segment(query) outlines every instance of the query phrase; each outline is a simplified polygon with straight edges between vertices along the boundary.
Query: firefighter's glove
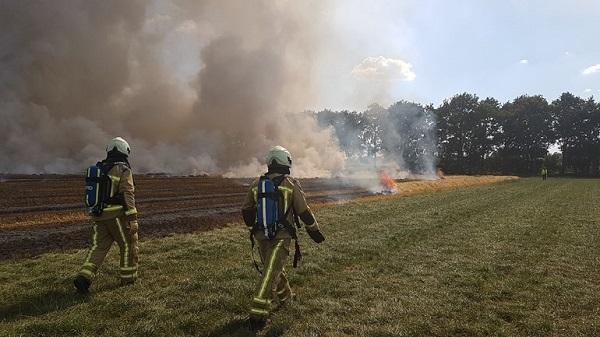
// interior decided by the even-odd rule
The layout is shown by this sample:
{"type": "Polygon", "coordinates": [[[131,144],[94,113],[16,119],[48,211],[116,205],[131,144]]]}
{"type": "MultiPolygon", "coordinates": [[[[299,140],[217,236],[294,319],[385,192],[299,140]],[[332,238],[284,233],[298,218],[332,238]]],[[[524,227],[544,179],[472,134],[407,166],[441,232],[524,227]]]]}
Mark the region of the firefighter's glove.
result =
{"type": "Polygon", "coordinates": [[[321,243],[326,240],[322,233],[318,230],[307,230],[308,235],[310,236],[313,241],[317,243],[321,243]]]}

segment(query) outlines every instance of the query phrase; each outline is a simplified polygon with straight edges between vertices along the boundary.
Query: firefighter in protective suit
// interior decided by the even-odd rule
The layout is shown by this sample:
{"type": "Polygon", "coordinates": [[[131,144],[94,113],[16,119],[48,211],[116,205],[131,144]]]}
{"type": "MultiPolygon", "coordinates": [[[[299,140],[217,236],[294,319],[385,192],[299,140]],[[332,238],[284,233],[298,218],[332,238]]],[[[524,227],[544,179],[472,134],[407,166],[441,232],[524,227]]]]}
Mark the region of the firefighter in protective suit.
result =
{"type": "Polygon", "coordinates": [[[277,185],[282,199],[280,214],[284,214],[286,226],[279,226],[273,239],[268,238],[257,222],[258,188],[259,178],[253,182],[245,199],[242,209],[242,214],[246,225],[250,227],[251,235],[258,243],[260,255],[263,266],[262,277],[258,285],[251,304],[249,322],[249,329],[256,332],[265,326],[268,318],[274,309],[291,300],[294,295],[288,281],[284,267],[290,252],[290,247],[294,238],[296,246],[295,261],[299,256],[299,248],[297,240],[295,223],[299,217],[305,225],[307,232],[313,241],[321,244],[325,239],[321,232],[313,214],[306,202],[304,193],[298,181],[289,176],[292,160],[290,153],[284,148],[280,146],[274,146],[269,152],[266,159],[268,171],[265,175],[277,185]]]}
{"type": "Polygon", "coordinates": [[[110,190],[108,200],[104,200],[103,208],[99,214],[90,213],[93,224],[91,241],[91,245],[84,262],[74,282],[75,286],[79,293],[87,294],[92,280],[98,270],[114,241],[118,244],[120,251],[120,277],[122,285],[129,285],[134,283],[137,277],[138,257],[138,232],[137,211],[135,206],[134,185],[132,173],[128,159],[130,152],[130,146],[123,138],[118,137],[111,140],[106,149],[107,155],[106,159],[97,164],[109,179],[107,183],[110,190]]]}
{"type": "Polygon", "coordinates": [[[548,176],[548,169],[547,171],[546,167],[542,167],[541,172],[541,174],[542,180],[546,180],[548,176]]]}

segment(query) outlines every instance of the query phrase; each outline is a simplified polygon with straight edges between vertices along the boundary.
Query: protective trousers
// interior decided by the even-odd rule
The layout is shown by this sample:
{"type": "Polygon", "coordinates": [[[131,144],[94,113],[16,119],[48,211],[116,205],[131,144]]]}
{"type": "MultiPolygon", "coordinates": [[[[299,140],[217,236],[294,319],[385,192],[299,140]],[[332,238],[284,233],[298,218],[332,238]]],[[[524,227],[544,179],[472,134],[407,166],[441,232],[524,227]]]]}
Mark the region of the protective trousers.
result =
{"type": "Polygon", "coordinates": [[[291,239],[287,238],[288,239],[258,240],[261,259],[264,265],[262,276],[255,293],[250,310],[250,316],[254,318],[265,319],[279,306],[284,303],[292,297],[292,291],[287,278],[284,267],[288,259],[291,239]]]}
{"type": "Polygon", "coordinates": [[[137,278],[138,256],[138,233],[137,222],[128,222],[123,216],[108,220],[94,221],[92,234],[91,247],[87,255],[79,274],[91,281],[109,251],[114,241],[116,241],[120,249],[120,275],[122,282],[133,282],[137,278]]]}

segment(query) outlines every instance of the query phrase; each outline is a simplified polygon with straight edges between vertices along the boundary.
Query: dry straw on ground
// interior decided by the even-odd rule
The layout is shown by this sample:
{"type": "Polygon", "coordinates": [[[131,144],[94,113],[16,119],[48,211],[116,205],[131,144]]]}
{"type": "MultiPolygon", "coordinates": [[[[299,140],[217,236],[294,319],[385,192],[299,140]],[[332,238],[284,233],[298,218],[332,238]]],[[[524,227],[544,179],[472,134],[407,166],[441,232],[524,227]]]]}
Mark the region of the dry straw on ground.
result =
{"type": "Polygon", "coordinates": [[[447,176],[442,179],[432,180],[410,181],[397,184],[397,189],[396,193],[389,195],[378,195],[362,197],[355,199],[358,201],[364,202],[390,198],[402,197],[427,192],[438,192],[456,188],[490,184],[505,181],[517,180],[519,178],[515,176],[447,176]]]}

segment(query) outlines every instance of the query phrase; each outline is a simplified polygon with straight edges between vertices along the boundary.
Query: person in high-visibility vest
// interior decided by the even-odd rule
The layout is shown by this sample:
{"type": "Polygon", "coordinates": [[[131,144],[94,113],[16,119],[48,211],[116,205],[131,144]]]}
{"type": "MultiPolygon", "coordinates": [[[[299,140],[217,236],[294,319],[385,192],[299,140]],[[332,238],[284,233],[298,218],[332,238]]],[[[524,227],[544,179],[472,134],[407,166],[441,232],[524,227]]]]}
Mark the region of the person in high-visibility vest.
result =
{"type": "Polygon", "coordinates": [[[542,180],[546,180],[548,176],[548,172],[546,168],[542,166],[541,173],[542,180]]]}
{"type": "Polygon", "coordinates": [[[265,327],[267,321],[274,309],[285,303],[289,302],[294,296],[284,268],[290,252],[291,241],[295,239],[294,265],[298,261],[300,254],[296,231],[300,224],[298,218],[304,223],[308,234],[314,242],[322,243],[325,239],[313,214],[305,199],[305,195],[298,181],[289,176],[292,163],[292,157],[288,150],[280,146],[275,146],[269,152],[266,160],[268,167],[268,172],[263,176],[252,183],[242,206],[242,214],[245,224],[249,227],[252,241],[254,247],[254,237],[258,243],[261,260],[263,264],[262,276],[259,282],[251,304],[248,322],[250,330],[257,331],[265,327]],[[266,228],[267,198],[274,202],[270,205],[277,205],[277,209],[268,212],[277,212],[281,220],[273,225],[270,232],[266,228]],[[265,183],[258,184],[267,180],[275,186],[272,192],[265,193],[265,183]]]}
{"type": "Polygon", "coordinates": [[[77,276],[74,281],[74,285],[79,293],[87,294],[93,278],[98,270],[114,241],[116,241],[120,249],[120,275],[121,285],[130,285],[134,283],[137,277],[138,265],[138,230],[137,211],[135,206],[134,185],[132,171],[128,159],[130,152],[130,146],[123,138],[118,137],[111,140],[106,148],[107,158],[98,164],[109,179],[107,186],[110,191],[107,195],[108,199],[103,201],[103,206],[100,214],[90,213],[92,224],[91,245],[77,276]]]}

